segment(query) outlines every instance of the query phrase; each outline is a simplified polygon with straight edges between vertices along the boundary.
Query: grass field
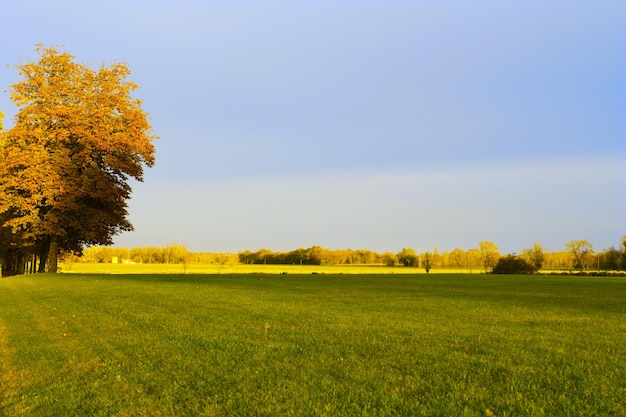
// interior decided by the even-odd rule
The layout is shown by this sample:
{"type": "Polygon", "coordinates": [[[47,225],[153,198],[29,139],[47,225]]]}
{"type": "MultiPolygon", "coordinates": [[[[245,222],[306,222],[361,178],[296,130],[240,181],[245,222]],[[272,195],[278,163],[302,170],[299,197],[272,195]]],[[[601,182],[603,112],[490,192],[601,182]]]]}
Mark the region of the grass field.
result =
{"type": "Polygon", "coordinates": [[[318,416],[626,416],[626,280],[619,278],[461,275],[311,275],[248,274],[244,275],[103,275],[61,274],[21,276],[0,280],[0,415],[15,416],[222,416],[266,416],[295,415],[318,416]]]}

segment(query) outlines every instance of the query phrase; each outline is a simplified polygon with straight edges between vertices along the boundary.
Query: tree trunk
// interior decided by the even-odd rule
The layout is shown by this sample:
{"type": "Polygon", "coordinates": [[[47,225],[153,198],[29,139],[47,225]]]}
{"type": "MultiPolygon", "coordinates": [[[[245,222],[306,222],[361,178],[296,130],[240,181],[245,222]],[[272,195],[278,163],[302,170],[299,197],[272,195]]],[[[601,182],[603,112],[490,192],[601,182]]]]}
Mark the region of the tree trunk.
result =
{"type": "Polygon", "coordinates": [[[59,251],[57,238],[55,235],[51,238],[48,257],[48,272],[53,273],[57,273],[58,269],[58,257],[59,251]]]}
{"type": "Polygon", "coordinates": [[[40,250],[39,255],[39,266],[37,271],[38,273],[42,273],[46,272],[46,264],[49,252],[49,247],[48,245],[44,245],[40,250]]]}
{"type": "Polygon", "coordinates": [[[15,270],[16,274],[20,274],[20,275],[25,273],[25,263],[23,254],[20,251],[17,255],[17,262],[15,270]]]}

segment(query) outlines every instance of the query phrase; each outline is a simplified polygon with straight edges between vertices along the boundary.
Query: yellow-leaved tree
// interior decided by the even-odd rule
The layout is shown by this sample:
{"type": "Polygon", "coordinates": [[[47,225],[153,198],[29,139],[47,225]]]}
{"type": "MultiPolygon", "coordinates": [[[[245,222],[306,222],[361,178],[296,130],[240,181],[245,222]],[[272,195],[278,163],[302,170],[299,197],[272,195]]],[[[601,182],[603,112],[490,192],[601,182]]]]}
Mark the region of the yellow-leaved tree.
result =
{"type": "Polygon", "coordinates": [[[499,249],[497,245],[492,242],[488,241],[479,242],[478,250],[481,252],[480,253],[485,272],[490,272],[497,263],[498,259],[500,258],[499,249]]]}
{"type": "Polygon", "coordinates": [[[0,156],[0,219],[11,230],[15,257],[4,256],[14,262],[13,269],[20,273],[25,257],[39,259],[39,271],[56,272],[59,249],[80,252],[86,245],[111,244],[113,235],[133,229],[127,218],[127,202],[132,190],[127,181],[131,178],[142,182],[144,166],[152,166],[155,161],[154,135],[141,102],[131,96],[137,85],[125,79],[131,74],[125,63],[116,63],[96,71],[76,62],[69,53],[37,45],[38,61],[17,65],[22,80],[11,86],[11,99],[19,107],[14,126],[2,133],[0,156]]]}

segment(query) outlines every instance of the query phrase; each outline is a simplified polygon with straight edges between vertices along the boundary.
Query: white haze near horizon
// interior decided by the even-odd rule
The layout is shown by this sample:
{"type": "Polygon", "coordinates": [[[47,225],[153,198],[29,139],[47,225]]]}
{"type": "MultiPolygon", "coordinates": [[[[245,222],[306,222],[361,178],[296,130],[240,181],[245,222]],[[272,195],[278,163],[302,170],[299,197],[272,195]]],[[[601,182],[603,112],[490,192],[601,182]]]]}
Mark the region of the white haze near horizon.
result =
{"type": "Polygon", "coordinates": [[[121,247],[176,244],[186,244],[191,251],[232,252],[265,248],[276,251],[287,251],[317,245],[332,249],[366,249],[396,252],[405,247],[423,250],[444,250],[476,248],[481,240],[494,241],[503,253],[518,253],[538,242],[551,251],[563,250],[570,240],[585,239],[593,243],[597,250],[619,246],[623,231],[616,229],[616,225],[625,223],[626,192],[607,195],[607,190],[617,191],[623,187],[626,159],[620,157],[523,160],[507,163],[415,170],[379,171],[211,181],[168,182],[135,184],[134,198],[130,203],[131,218],[137,232],[122,235],[115,242],[121,247]]]}

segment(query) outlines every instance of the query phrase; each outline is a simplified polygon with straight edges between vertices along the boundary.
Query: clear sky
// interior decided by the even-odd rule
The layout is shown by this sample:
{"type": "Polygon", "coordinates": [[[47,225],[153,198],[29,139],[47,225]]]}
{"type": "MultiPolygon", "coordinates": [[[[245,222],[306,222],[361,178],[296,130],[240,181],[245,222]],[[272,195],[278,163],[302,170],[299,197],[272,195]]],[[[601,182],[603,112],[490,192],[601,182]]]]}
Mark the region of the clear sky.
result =
{"type": "Polygon", "coordinates": [[[562,250],[571,239],[588,239],[597,251],[617,245],[626,231],[626,4],[623,0],[501,1],[364,1],[24,0],[7,2],[1,6],[0,103],[8,128],[16,111],[5,90],[18,81],[17,68],[4,66],[36,59],[35,43],[63,45],[80,62],[98,66],[118,61],[127,62],[157,136],[157,163],[134,188],[128,211],[136,230],[116,237],[117,246],[184,244],[194,251],[229,252],[267,248],[280,252],[317,245],[332,249],[348,248],[398,252],[402,248],[451,250],[475,248],[480,241],[494,241],[502,253],[519,252],[537,242],[550,250],[562,250]]]}

